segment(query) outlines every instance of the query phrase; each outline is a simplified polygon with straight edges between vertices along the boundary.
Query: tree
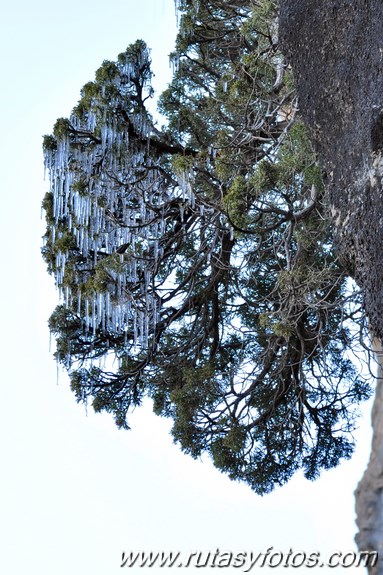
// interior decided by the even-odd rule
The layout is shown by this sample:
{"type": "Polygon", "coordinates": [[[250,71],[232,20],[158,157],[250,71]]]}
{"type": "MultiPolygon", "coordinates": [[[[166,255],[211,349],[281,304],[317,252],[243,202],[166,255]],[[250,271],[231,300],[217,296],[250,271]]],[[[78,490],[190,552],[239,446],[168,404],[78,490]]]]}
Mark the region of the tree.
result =
{"type": "Polygon", "coordinates": [[[369,396],[369,384],[357,375],[348,354],[358,333],[353,326],[363,318],[361,294],[348,286],[347,273],[334,250],[329,209],[317,160],[297,110],[295,86],[280,50],[278,38],[278,4],[273,1],[184,0],[177,5],[182,17],[173,59],[174,79],[159,100],[167,124],[160,131],[145,107],[146,99],[152,96],[149,48],[139,39],[113,62],[104,62],[93,81],[83,87],[80,100],[68,119],[58,119],[52,134],[44,138],[45,162],[52,186],[43,201],[48,223],[43,254],[63,299],[48,321],[57,343],[56,358],[69,369],[72,387],[78,401],[91,402],[94,410],[112,412],[118,426],[128,428],[127,413],[148,395],[157,414],[173,418],[173,438],[193,458],[207,451],[216,466],[232,478],[244,481],[261,494],[286,481],[300,468],[310,480],[352,454],[356,404],[369,396]],[[110,359],[116,357],[118,367],[113,370],[110,359]]]}

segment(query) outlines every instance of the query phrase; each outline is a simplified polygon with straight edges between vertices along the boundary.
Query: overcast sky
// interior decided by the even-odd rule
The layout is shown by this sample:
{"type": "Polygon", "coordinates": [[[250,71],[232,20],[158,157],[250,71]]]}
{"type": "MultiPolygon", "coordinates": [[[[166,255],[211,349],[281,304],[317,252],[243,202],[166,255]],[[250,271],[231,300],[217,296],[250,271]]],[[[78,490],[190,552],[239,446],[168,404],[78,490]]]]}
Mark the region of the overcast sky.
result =
{"type": "MultiPolygon", "coordinates": [[[[83,406],[76,404],[64,372],[56,377],[56,366],[49,349],[47,321],[58,297],[39,254],[45,224],[40,218],[40,205],[49,183],[43,180],[42,135],[50,132],[57,117],[67,116],[78,99],[81,86],[91,79],[104,59],[113,59],[137,38],[144,38],[152,49],[155,90],[162,91],[171,75],[167,56],[173,47],[176,25],[173,0],[67,0],[63,3],[52,0],[2,0],[0,9],[1,111],[0,229],[1,239],[2,364],[0,416],[1,438],[0,572],[9,575],[112,575],[126,571],[120,568],[122,550],[243,550],[259,552],[271,546],[280,550],[320,551],[324,556],[332,550],[354,550],[354,490],[367,462],[370,442],[369,406],[365,407],[357,435],[358,448],[353,460],[326,474],[312,484],[298,476],[286,486],[263,498],[253,494],[248,487],[234,483],[214,469],[209,461],[194,461],[174,447],[168,432],[171,424],[150,414],[150,405],[136,411],[131,418],[132,432],[118,431],[107,415],[86,414],[83,406]]],[[[299,573],[338,573],[343,569],[299,569],[299,573]]],[[[226,569],[224,573],[241,573],[240,569],[226,569]]],[[[272,573],[287,573],[285,568],[277,568],[272,573]]],[[[153,574],[164,570],[141,570],[153,574]]]]}

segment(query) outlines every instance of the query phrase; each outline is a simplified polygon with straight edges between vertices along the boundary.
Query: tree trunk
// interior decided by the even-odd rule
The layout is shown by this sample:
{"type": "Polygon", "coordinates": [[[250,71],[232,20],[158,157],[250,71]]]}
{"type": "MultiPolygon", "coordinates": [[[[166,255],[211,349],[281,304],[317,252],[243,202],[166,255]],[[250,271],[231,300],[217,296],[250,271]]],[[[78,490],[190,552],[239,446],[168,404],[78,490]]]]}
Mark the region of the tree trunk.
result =
{"type": "MultiPolygon", "coordinates": [[[[292,67],[297,85],[300,112],[310,132],[311,138],[323,170],[328,201],[334,226],[334,237],[340,259],[348,272],[363,290],[365,307],[372,333],[378,340],[383,341],[383,90],[383,0],[281,0],[280,33],[283,51],[292,67]]],[[[373,413],[374,436],[369,466],[357,490],[357,506],[359,533],[356,539],[360,549],[383,550],[383,387],[379,378],[373,413]]],[[[369,572],[374,575],[383,574],[383,562],[379,561],[378,567],[369,572]]]]}

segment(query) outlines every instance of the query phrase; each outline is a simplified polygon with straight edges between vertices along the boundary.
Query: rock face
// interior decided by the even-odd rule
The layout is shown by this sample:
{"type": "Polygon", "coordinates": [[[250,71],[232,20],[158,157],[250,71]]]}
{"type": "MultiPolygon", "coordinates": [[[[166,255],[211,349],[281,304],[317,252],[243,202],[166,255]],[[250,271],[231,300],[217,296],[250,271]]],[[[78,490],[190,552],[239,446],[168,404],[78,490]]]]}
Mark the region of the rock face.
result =
{"type": "Polygon", "coordinates": [[[312,139],[323,167],[335,226],[336,239],[344,265],[366,293],[366,306],[373,332],[382,340],[383,336],[383,198],[382,188],[383,164],[381,157],[383,147],[383,2],[377,0],[281,0],[281,12],[280,31],[283,48],[293,69],[297,83],[300,111],[310,130],[312,139]]]}
{"type": "MultiPolygon", "coordinates": [[[[366,308],[372,333],[383,342],[383,0],[281,0],[280,29],[282,48],[294,72],[297,85],[300,111],[310,131],[312,140],[322,166],[334,227],[334,233],[339,255],[346,269],[364,291],[366,308]]],[[[358,535],[357,540],[360,549],[374,549],[382,552],[378,566],[369,570],[371,575],[383,572],[383,385],[379,379],[373,413],[374,436],[372,456],[366,472],[357,490],[358,535]]]]}
{"type": "Polygon", "coordinates": [[[383,498],[383,448],[382,444],[383,432],[383,350],[378,341],[374,339],[373,346],[378,359],[377,382],[376,394],[372,412],[372,423],[374,431],[373,436],[371,454],[367,469],[356,490],[356,510],[358,519],[357,523],[360,530],[356,537],[359,549],[372,549],[377,550],[380,558],[378,565],[370,570],[370,575],[380,575],[383,571],[383,498]]]}

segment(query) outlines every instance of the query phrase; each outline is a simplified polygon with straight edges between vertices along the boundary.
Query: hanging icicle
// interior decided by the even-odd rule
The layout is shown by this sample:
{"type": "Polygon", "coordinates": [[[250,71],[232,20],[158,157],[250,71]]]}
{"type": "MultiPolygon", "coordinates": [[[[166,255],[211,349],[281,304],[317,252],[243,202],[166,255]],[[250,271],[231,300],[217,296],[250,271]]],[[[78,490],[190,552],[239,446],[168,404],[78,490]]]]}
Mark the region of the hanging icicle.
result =
{"type": "MultiPolygon", "coordinates": [[[[167,235],[172,225],[168,210],[177,206],[179,219],[183,222],[189,209],[195,205],[193,171],[190,167],[178,175],[178,185],[169,185],[169,180],[160,168],[161,157],[153,153],[157,133],[150,117],[139,103],[137,92],[137,78],[143,82],[141,90],[145,90],[147,79],[142,81],[140,75],[149,61],[149,51],[141,43],[138,50],[122,55],[116,65],[105,64],[99,71],[95,82],[84,87],[81,100],[68,120],[61,119],[56,123],[53,136],[46,137],[44,164],[50,180],[50,190],[52,197],[52,212],[46,244],[52,255],[52,267],[63,305],[80,320],[85,336],[96,339],[99,333],[109,332],[122,335],[125,341],[143,350],[148,347],[160,317],[155,278],[163,258],[167,235]]],[[[205,208],[200,206],[201,216],[205,208]]]]}

